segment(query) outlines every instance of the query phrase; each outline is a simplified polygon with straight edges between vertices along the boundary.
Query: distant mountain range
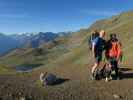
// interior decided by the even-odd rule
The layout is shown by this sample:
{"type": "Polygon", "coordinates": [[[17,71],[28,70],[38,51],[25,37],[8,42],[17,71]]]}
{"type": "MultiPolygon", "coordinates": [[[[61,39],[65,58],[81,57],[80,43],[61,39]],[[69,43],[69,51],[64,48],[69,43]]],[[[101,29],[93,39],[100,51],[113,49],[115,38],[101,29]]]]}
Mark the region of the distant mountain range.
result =
{"type": "Polygon", "coordinates": [[[52,41],[56,38],[62,36],[68,35],[68,33],[64,32],[57,33],[49,32],[41,32],[37,33],[28,33],[18,34],[6,35],[2,33],[0,33],[0,54],[6,53],[7,52],[11,50],[16,48],[27,47],[31,47],[35,48],[42,44],[47,42],[52,41]]]}

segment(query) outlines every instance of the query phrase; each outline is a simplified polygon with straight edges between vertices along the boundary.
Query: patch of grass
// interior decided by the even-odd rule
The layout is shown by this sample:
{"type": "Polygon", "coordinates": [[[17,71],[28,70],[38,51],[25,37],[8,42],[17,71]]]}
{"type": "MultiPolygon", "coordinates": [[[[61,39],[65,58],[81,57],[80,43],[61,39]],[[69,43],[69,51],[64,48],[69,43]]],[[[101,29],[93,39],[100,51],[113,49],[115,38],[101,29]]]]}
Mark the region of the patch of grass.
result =
{"type": "Polygon", "coordinates": [[[42,88],[42,84],[40,80],[37,80],[35,83],[36,86],[42,88]]]}
{"type": "Polygon", "coordinates": [[[12,69],[11,69],[4,65],[0,65],[0,74],[14,74],[16,72],[12,69]]]}

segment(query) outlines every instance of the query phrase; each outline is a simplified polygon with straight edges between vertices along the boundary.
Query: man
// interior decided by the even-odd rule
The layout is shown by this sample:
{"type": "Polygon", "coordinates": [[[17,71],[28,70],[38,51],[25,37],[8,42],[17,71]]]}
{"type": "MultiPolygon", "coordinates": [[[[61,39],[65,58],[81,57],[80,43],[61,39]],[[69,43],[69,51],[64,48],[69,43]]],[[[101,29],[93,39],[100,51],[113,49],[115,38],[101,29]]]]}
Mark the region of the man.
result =
{"type": "MultiPolygon", "coordinates": [[[[115,75],[116,79],[119,79],[119,72],[118,63],[120,60],[122,55],[121,44],[118,40],[116,36],[116,34],[112,34],[110,35],[110,39],[107,43],[106,50],[106,57],[108,61],[109,65],[108,63],[110,69],[113,70],[115,70],[115,75]]],[[[106,81],[108,81],[108,79],[110,78],[106,77],[106,81]]]]}
{"type": "Polygon", "coordinates": [[[89,47],[91,51],[92,47],[92,44],[93,40],[97,38],[98,36],[99,38],[99,32],[96,30],[94,30],[91,34],[88,41],[89,47]]]}
{"type": "Polygon", "coordinates": [[[102,60],[102,54],[105,48],[106,42],[104,39],[105,35],[105,31],[103,29],[101,32],[100,30],[99,37],[97,37],[97,38],[93,40],[92,45],[92,50],[93,56],[95,60],[94,66],[93,66],[91,71],[92,75],[92,81],[94,78],[94,73],[96,70],[96,69],[99,65],[102,60]]]}

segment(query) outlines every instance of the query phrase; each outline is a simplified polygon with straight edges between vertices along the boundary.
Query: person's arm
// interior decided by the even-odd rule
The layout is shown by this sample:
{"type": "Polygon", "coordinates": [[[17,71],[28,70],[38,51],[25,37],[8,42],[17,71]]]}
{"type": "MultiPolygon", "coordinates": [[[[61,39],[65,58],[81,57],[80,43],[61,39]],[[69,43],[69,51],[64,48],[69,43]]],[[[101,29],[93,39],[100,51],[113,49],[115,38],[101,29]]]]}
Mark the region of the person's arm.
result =
{"type": "Polygon", "coordinates": [[[95,52],[95,43],[93,41],[92,46],[92,52],[94,58],[95,52]]]}
{"type": "Polygon", "coordinates": [[[97,41],[98,43],[98,38],[94,39],[94,41],[92,43],[92,50],[93,58],[95,56],[95,52],[97,41]]]}

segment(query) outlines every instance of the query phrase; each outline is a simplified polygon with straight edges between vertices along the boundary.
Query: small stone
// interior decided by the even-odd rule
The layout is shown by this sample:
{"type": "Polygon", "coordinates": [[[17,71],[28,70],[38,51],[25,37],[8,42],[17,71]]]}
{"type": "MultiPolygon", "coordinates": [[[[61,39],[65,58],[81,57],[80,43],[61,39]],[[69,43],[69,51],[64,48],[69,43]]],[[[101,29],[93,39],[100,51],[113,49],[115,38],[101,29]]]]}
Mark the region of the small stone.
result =
{"type": "Polygon", "coordinates": [[[120,99],[122,97],[116,94],[113,94],[113,97],[116,99],[120,99]]]}
{"type": "Polygon", "coordinates": [[[24,97],[20,97],[20,99],[18,100],[26,100],[26,98],[24,97]]]}

